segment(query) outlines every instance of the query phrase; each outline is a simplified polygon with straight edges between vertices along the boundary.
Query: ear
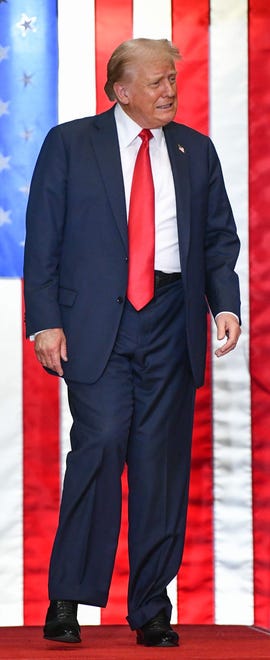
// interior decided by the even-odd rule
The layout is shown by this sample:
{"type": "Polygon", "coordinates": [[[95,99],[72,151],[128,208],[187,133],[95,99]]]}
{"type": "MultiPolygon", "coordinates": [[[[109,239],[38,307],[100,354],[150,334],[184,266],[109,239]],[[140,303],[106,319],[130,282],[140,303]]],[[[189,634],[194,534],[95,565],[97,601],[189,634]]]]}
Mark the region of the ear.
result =
{"type": "Polygon", "coordinates": [[[114,82],[113,89],[116,97],[119,102],[123,104],[128,104],[129,102],[129,98],[127,86],[123,83],[118,82],[114,82]]]}

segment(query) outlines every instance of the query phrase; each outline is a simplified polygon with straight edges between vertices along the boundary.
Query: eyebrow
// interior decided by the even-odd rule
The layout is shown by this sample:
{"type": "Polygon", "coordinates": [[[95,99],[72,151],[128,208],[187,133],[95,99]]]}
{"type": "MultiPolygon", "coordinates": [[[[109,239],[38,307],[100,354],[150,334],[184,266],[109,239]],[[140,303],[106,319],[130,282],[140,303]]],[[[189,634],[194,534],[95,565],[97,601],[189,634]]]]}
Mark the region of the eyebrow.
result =
{"type": "Polygon", "coordinates": [[[165,77],[165,78],[169,78],[173,76],[177,76],[177,72],[178,73],[175,69],[175,71],[171,71],[168,75],[160,74],[162,73],[153,74],[151,77],[147,78],[147,82],[157,81],[160,80],[165,77]]]}

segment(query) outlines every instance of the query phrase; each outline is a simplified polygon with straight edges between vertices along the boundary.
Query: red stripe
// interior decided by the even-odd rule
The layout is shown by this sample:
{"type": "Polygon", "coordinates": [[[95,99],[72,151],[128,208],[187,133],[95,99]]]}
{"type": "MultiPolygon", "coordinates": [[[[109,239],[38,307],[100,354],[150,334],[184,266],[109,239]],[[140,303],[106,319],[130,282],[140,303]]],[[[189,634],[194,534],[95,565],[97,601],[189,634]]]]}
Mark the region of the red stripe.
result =
{"type": "Polygon", "coordinates": [[[106,69],[108,60],[116,47],[123,41],[132,38],[132,0],[116,0],[113,2],[110,0],[96,0],[95,5],[95,15],[96,25],[95,32],[96,54],[96,105],[97,113],[103,112],[111,106],[104,91],[104,85],[106,81],[107,75],[106,69]]]}
{"type": "Polygon", "coordinates": [[[270,628],[270,445],[269,441],[270,413],[269,397],[270,389],[269,363],[270,357],[270,338],[268,322],[270,318],[270,279],[269,274],[270,252],[270,231],[269,218],[270,198],[269,175],[270,134],[269,125],[270,91],[270,67],[269,50],[270,16],[268,0],[249,0],[249,84],[250,174],[249,178],[250,196],[250,356],[251,382],[252,422],[253,494],[255,621],[256,625],[270,628]]]}
{"type": "MultiPolygon", "coordinates": [[[[213,538],[213,513],[212,454],[211,363],[209,351],[207,363],[205,386],[197,394],[192,456],[192,464],[187,532],[183,562],[178,581],[179,617],[182,623],[211,623],[214,619],[213,538]]],[[[208,84],[209,74],[209,0],[172,0],[173,41],[178,45],[183,58],[179,66],[179,109],[176,119],[208,134],[209,96],[208,84]]]]}
{"type": "Polygon", "coordinates": [[[176,120],[191,126],[207,134],[209,125],[208,116],[208,92],[209,64],[208,60],[209,50],[209,36],[208,32],[209,22],[209,0],[172,0],[172,40],[178,46],[182,56],[179,66],[178,86],[179,94],[179,105],[176,120]]]}
{"type": "MultiPolygon", "coordinates": [[[[96,0],[95,10],[96,14],[96,83],[97,113],[101,112],[111,106],[104,92],[104,85],[106,81],[106,65],[114,49],[123,41],[132,38],[132,0],[118,0],[112,3],[111,0],[96,0]]],[[[109,600],[107,607],[101,611],[101,624],[124,624],[126,615],[126,599],[128,575],[128,561],[127,538],[128,521],[127,508],[127,483],[125,474],[122,481],[123,492],[122,521],[121,529],[113,577],[110,591],[109,600]]]]}
{"type": "Polygon", "coordinates": [[[35,358],[33,343],[23,339],[23,366],[24,454],[23,458],[24,484],[23,518],[24,522],[24,624],[29,625],[36,625],[43,624],[48,601],[47,590],[48,566],[51,547],[57,523],[59,504],[59,398],[58,379],[46,374],[35,358]]]}

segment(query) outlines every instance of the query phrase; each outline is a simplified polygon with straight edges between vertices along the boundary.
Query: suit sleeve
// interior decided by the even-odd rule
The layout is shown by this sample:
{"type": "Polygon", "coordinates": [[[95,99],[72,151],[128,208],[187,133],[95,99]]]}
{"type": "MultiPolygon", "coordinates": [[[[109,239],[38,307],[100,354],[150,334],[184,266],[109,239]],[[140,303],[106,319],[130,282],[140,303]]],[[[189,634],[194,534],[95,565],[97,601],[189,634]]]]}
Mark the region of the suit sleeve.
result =
{"type": "Polygon", "coordinates": [[[26,335],[29,336],[42,329],[58,327],[62,326],[58,298],[59,265],[64,233],[66,206],[67,156],[60,130],[58,127],[51,129],[43,144],[34,171],[31,184],[26,217],[26,236],[24,262],[24,284],[26,319],[26,335]]]}
{"type": "Polygon", "coordinates": [[[209,305],[214,317],[224,310],[234,312],[240,319],[240,303],[239,280],[235,271],[235,267],[239,252],[240,244],[232,211],[226,191],[220,163],[216,151],[210,139],[209,142],[209,182],[208,209],[205,237],[206,294],[209,305]]]}

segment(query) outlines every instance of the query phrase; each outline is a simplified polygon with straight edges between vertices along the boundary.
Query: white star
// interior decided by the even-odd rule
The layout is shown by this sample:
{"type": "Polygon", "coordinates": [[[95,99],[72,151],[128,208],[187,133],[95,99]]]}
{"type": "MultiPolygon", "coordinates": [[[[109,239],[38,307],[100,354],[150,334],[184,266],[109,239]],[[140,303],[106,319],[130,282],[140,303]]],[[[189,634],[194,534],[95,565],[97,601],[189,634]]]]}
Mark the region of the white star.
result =
{"type": "Polygon", "coordinates": [[[0,117],[6,114],[9,114],[9,110],[8,105],[9,107],[9,101],[5,102],[0,99],[0,117]]]}
{"type": "Polygon", "coordinates": [[[1,207],[0,208],[0,227],[4,225],[5,224],[11,224],[12,220],[11,222],[10,216],[11,212],[10,210],[6,211],[1,207]]]}
{"type": "Polygon", "coordinates": [[[10,169],[10,163],[9,165],[10,157],[10,156],[5,157],[0,151],[0,172],[2,172],[4,170],[10,169]]]}
{"type": "Polygon", "coordinates": [[[0,46],[0,63],[3,60],[8,59],[8,56],[9,46],[5,47],[1,46],[1,43],[0,46]]]}
{"type": "Polygon", "coordinates": [[[24,13],[22,13],[20,21],[16,24],[16,27],[21,30],[21,33],[24,38],[26,36],[28,32],[34,32],[36,31],[35,24],[37,20],[37,17],[30,17],[28,16],[24,13]]]}

